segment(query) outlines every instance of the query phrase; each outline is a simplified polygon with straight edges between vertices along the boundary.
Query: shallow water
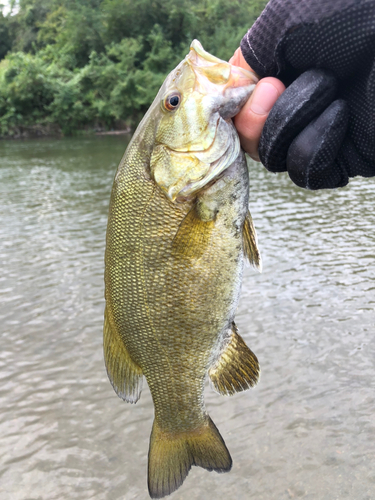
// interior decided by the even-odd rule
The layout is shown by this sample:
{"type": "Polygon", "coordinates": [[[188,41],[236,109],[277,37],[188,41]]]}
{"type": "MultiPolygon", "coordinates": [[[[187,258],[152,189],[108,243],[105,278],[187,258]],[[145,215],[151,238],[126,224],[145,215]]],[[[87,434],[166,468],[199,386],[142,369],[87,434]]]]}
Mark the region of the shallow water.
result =
{"type": "MultiPolygon", "coordinates": [[[[310,499],[375,499],[375,320],[374,179],[354,179],[346,189],[309,193],[294,187],[285,174],[272,175],[255,163],[251,168],[251,211],[256,225],[263,258],[262,275],[247,267],[236,321],[242,335],[258,357],[263,371],[258,388],[227,399],[206,388],[207,408],[226,441],[234,462],[232,472],[222,475],[193,468],[183,486],[169,498],[177,500],[253,498],[259,500],[310,499]]],[[[146,386],[137,405],[129,405],[117,398],[106,377],[102,354],[103,276],[104,240],[109,197],[113,176],[127,143],[126,136],[55,140],[0,141],[0,379],[0,500],[74,499],[116,500],[147,499],[147,451],[153,415],[151,397],[146,386]]]]}

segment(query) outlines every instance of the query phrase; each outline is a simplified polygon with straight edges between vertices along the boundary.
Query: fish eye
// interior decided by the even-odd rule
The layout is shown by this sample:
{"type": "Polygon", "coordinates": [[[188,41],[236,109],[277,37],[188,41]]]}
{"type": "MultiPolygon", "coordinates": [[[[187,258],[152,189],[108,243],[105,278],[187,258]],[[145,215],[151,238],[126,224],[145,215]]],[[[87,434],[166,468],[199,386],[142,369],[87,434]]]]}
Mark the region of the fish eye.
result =
{"type": "Polygon", "coordinates": [[[178,92],[173,92],[165,98],[164,102],[164,106],[166,110],[171,111],[173,111],[178,108],[179,105],[181,101],[181,94],[178,92]]]}

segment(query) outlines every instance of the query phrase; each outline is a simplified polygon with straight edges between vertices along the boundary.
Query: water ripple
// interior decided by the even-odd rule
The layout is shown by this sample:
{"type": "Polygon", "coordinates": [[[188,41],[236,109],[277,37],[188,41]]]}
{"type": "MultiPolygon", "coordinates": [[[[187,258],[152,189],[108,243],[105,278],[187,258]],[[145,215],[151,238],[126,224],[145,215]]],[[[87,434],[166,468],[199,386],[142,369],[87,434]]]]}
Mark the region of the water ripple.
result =
{"type": "MultiPolygon", "coordinates": [[[[258,500],[309,499],[371,499],[374,491],[375,426],[373,417],[375,401],[374,284],[374,179],[354,179],[348,187],[337,191],[307,192],[294,187],[284,174],[272,175],[259,166],[251,164],[251,211],[257,228],[264,265],[262,275],[247,267],[237,317],[239,330],[262,363],[261,383],[254,390],[226,399],[207,389],[207,408],[221,431],[234,458],[234,469],[224,477],[194,468],[182,489],[170,497],[183,500],[202,499],[254,498],[258,500]]],[[[0,142],[0,199],[0,308],[1,328],[0,370],[1,500],[71,499],[121,500],[148,499],[146,480],[148,441],[153,417],[152,402],[147,386],[138,405],[127,405],[116,397],[107,379],[102,359],[103,273],[104,238],[110,189],[116,166],[126,146],[124,138],[107,137],[82,139],[0,142]]]]}

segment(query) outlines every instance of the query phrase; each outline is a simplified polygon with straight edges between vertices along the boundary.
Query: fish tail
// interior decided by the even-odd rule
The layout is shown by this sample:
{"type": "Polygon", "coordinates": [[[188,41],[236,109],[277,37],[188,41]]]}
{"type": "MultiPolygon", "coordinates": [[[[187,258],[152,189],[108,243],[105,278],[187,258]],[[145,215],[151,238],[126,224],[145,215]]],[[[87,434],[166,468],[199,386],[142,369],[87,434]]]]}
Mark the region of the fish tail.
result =
{"type": "Polygon", "coordinates": [[[165,432],[160,429],[156,421],[154,421],[150,442],[148,461],[148,487],[151,498],[161,498],[172,493],[179,488],[187,476],[192,465],[200,466],[210,471],[223,472],[229,471],[232,466],[232,460],[224,441],[212,420],[207,416],[205,424],[193,431],[178,433],[165,432]]]}

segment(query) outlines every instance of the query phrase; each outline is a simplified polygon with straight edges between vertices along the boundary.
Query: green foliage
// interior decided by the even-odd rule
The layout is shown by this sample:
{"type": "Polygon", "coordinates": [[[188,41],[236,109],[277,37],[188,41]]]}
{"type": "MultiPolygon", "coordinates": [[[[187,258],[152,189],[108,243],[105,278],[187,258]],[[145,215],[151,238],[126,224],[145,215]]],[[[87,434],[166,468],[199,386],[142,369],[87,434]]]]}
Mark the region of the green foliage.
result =
{"type": "Polygon", "coordinates": [[[4,58],[7,53],[11,48],[12,44],[10,34],[9,26],[7,20],[0,11],[0,60],[4,58]]]}
{"type": "Polygon", "coordinates": [[[2,134],[11,133],[12,129],[17,127],[21,122],[26,127],[31,124],[40,122],[43,118],[45,113],[45,108],[53,99],[53,84],[44,67],[43,63],[40,59],[29,54],[19,52],[10,55],[7,59],[3,60],[0,67],[0,129],[2,134]]]}
{"type": "Polygon", "coordinates": [[[265,6],[265,0],[137,0],[20,0],[18,14],[0,17],[0,135],[10,135],[34,127],[58,127],[65,135],[87,127],[108,128],[126,124],[133,127],[148,108],[168,72],[185,56],[193,39],[198,38],[206,49],[221,58],[228,59],[234,52],[244,34],[265,6]]]}

